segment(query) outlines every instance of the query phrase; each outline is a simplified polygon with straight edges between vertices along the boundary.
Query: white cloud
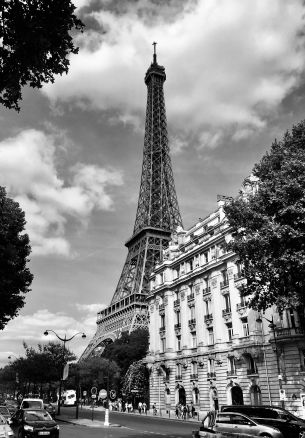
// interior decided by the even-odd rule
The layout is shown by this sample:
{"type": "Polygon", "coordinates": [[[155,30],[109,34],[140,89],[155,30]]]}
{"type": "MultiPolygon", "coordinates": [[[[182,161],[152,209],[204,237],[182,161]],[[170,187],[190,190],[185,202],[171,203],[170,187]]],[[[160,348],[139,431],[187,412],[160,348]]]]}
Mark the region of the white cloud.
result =
{"type": "Polygon", "coordinates": [[[24,356],[24,350],[22,344],[24,340],[30,346],[36,348],[39,343],[45,343],[51,341],[58,341],[55,335],[51,333],[46,337],[43,333],[47,329],[55,330],[57,334],[61,337],[67,336],[68,338],[79,332],[84,332],[87,338],[82,340],[81,336],[77,336],[66,345],[79,357],[85,349],[89,342],[96,332],[96,313],[107,306],[104,304],[87,304],[89,305],[74,304],[80,315],[78,318],[69,316],[64,312],[57,312],[53,313],[46,309],[39,310],[32,314],[26,315],[19,315],[18,318],[11,320],[6,327],[0,334],[2,349],[0,353],[0,367],[8,364],[8,356],[12,354],[17,357],[24,356]]]}
{"type": "Polygon", "coordinates": [[[56,150],[62,146],[56,144],[62,138],[33,129],[24,131],[14,137],[3,140],[0,144],[0,184],[6,187],[8,192],[17,201],[25,212],[27,221],[26,230],[29,233],[33,255],[58,254],[67,256],[71,254],[70,244],[65,235],[67,222],[71,218],[78,220],[86,224],[94,209],[103,210],[110,210],[113,206],[113,201],[108,191],[110,187],[122,185],[122,176],[120,172],[112,168],[107,169],[96,166],[79,163],[70,169],[71,179],[68,183],[58,176],[56,150]]]}
{"type": "MultiPolygon", "coordinates": [[[[264,126],[267,115],[274,111],[287,94],[297,85],[304,66],[304,39],[302,32],[304,25],[304,10],[301,0],[254,0],[250,4],[242,0],[207,0],[184,2],[184,10],[173,2],[169,5],[160,5],[160,9],[164,15],[156,16],[156,5],[150,1],[125,3],[124,12],[116,13],[110,10],[92,11],[89,15],[96,20],[105,32],[89,29],[79,39],[81,49],[78,55],[71,58],[71,67],[68,75],[57,79],[55,84],[46,86],[43,90],[53,102],[72,101],[79,105],[101,109],[114,109],[118,114],[117,119],[137,123],[139,114],[144,112],[145,90],[143,75],[151,60],[151,39],[158,40],[158,61],[165,65],[168,77],[166,84],[166,100],[169,122],[182,137],[190,133],[199,139],[205,133],[214,138],[223,130],[238,131],[237,139],[254,129],[259,129],[264,126]],[[169,8],[173,9],[172,17],[169,8]]],[[[104,7],[112,2],[101,2],[104,7]]]]}

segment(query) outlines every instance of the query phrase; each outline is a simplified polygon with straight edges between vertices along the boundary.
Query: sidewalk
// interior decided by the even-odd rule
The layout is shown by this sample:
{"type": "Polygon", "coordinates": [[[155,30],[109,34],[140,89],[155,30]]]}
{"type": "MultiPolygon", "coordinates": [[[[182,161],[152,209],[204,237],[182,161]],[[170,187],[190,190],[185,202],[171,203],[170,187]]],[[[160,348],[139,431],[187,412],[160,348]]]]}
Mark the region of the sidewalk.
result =
{"type": "MultiPolygon", "coordinates": [[[[63,413],[60,416],[56,417],[56,421],[61,422],[65,422],[73,424],[86,426],[90,427],[101,428],[117,427],[121,427],[121,425],[116,423],[112,423],[110,421],[109,426],[105,426],[103,420],[81,418],[81,414],[82,410],[92,410],[91,406],[83,406],[79,408],[79,418],[77,419],[63,413]]],[[[147,414],[141,414],[137,412],[120,412],[120,414],[129,415],[144,416],[155,417],[159,419],[168,419],[185,422],[190,422],[194,423],[199,424],[198,420],[193,418],[185,419],[178,419],[172,416],[170,417],[165,411],[163,415],[154,415],[148,411],[147,414]]],[[[99,411],[105,411],[105,408],[101,407],[94,407],[94,412],[99,411]]],[[[110,411],[109,417],[111,421],[112,413],[119,411],[110,411]]]]}

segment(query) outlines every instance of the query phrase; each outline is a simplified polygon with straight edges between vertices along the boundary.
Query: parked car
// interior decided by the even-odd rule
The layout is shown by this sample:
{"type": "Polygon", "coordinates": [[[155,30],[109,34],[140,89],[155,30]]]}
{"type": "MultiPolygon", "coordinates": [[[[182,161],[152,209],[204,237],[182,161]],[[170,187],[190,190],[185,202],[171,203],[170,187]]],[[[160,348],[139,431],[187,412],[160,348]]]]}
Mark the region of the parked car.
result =
{"type": "Polygon", "coordinates": [[[51,403],[46,403],[48,404],[44,404],[44,409],[50,414],[52,418],[55,418],[56,410],[55,406],[51,403]]]}
{"type": "Polygon", "coordinates": [[[23,398],[23,399],[20,405],[20,409],[43,409],[44,407],[44,403],[42,399],[36,398],[23,398]]]}
{"type": "Polygon", "coordinates": [[[236,435],[236,437],[241,435],[245,436],[254,437],[277,438],[283,438],[282,432],[275,427],[269,426],[258,422],[243,414],[231,412],[224,413],[217,414],[214,430],[216,433],[220,433],[225,435],[228,434],[232,436],[236,435]]]}
{"type": "Polygon", "coordinates": [[[18,438],[28,438],[40,436],[47,436],[50,438],[59,438],[59,426],[46,410],[42,409],[19,409],[12,418],[12,422],[11,427],[18,438]]]}
{"type": "Polygon", "coordinates": [[[246,405],[225,405],[221,407],[221,413],[230,412],[237,412],[246,415],[258,423],[275,427],[280,430],[285,438],[299,438],[301,433],[305,432],[305,420],[295,416],[285,409],[275,406],[262,405],[258,406],[246,405]]]}
{"type": "Polygon", "coordinates": [[[7,423],[6,419],[0,413],[0,436],[6,438],[12,438],[14,437],[14,433],[10,426],[7,423]]]}
{"type": "Polygon", "coordinates": [[[11,415],[12,416],[16,411],[19,407],[19,403],[15,400],[6,400],[5,405],[9,411],[11,415]]]}
{"type": "Polygon", "coordinates": [[[10,412],[6,405],[0,405],[0,413],[6,420],[9,425],[10,423],[11,414],[10,412]]]}

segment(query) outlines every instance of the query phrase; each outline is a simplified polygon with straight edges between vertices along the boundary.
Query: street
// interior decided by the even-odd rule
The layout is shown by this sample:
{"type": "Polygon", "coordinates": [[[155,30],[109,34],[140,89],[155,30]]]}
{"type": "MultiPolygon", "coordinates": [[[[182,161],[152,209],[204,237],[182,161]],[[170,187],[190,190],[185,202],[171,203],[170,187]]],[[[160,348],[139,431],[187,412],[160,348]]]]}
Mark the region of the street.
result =
{"type": "Polygon", "coordinates": [[[115,427],[103,427],[104,417],[104,411],[94,410],[94,421],[91,420],[92,416],[91,410],[83,409],[79,411],[79,419],[83,420],[87,419],[88,426],[78,425],[64,422],[60,420],[68,419],[75,420],[75,408],[63,408],[61,418],[58,422],[60,426],[60,438],[85,437],[92,437],[121,438],[125,437],[134,438],[138,438],[150,436],[158,437],[181,438],[190,438],[193,430],[199,429],[199,422],[186,422],[179,420],[154,417],[142,415],[113,412],[110,413],[110,424],[120,425],[115,427]]]}

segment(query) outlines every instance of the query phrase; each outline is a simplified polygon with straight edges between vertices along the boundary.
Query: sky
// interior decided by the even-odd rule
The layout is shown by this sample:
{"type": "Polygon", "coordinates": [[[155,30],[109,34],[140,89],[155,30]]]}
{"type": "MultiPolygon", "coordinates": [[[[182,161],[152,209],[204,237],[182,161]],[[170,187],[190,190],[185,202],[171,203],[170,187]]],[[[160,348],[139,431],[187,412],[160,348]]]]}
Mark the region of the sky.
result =
{"type": "Polygon", "coordinates": [[[145,73],[152,61],[153,42],[157,41],[157,62],[165,67],[167,78],[164,86],[170,147],[177,195],[185,229],[215,209],[217,195],[236,196],[243,180],[270,147],[275,138],[281,139],[287,129],[303,119],[305,81],[304,22],[305,7],[302,0],[125,0],[75,0],[76,12],[86,25],[85,32],[75,35],[75,43],[80,47],[79,54],[70,56],[70,72],[39,90],[24,88],[20,114],[0,107],[0,185],[5,186],[9,195],[19,202],[26,215],[26,231],[29,235],[32,249],[29,267],[34,276],[31,290],[26,297],[26,304],[0,334],[0,367],[9,363],[8,356],[24,356],[23,341],[32,347],[56,338],[42,336],[45,329],[52,329],[60,336],[86,332],[87,339],[76,336],[67,346],[79,356],[95,333],[97,312],[109,304],[114,293],[127,253],[124,244],[132,234],[139,192],[144,132],[146,98],[145,73]]]}

